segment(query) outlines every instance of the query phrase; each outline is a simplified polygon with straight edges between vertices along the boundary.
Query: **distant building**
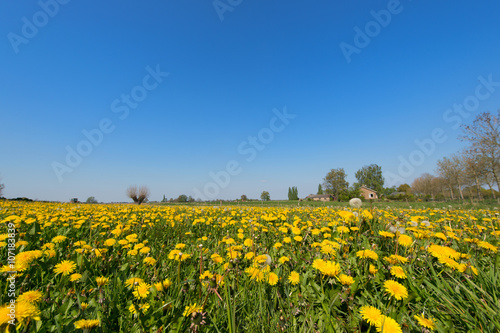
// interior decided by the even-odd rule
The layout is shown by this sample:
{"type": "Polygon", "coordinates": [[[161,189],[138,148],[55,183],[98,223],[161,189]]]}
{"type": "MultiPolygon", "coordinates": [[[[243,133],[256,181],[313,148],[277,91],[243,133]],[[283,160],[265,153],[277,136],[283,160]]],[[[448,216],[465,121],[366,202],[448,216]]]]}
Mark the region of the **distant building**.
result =
{"type": "Polygon", "coordinates": [[[364,185],[362,185],[359,190],[360,190],[361,195],[364,199],[369,200],[378,199],[378,197],[377,192],[372,189],[369,188],[364,185]]]}
{"type": "Polygon", "coordinates": [[[70,203],[79,203],[79,202],[78,198],[71,198],[70,201],[70,203]]]}
{"type": "Polygon", "coordinates": [[[335,197],[333,195],[329,194],[316,195],[310,194],[304,199],[310,199],[314,201],[334,201],[335,199],[335,197]]]}

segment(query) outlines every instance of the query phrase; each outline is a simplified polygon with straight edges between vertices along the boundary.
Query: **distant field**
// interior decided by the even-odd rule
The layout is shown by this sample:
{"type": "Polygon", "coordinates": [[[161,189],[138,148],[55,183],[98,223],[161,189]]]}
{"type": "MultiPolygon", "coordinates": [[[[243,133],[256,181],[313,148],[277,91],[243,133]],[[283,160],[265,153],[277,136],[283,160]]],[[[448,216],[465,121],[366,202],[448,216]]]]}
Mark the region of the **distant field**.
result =
{"type": "MultiPolygon", "coordinates": [[[[479,202],[461,201],[433,202],[413,202],[393,201],[389,202],[385,201],[375,201],[371,203],[367,201],[363,202],[363,208],[367,208],[372,207],[381,209],[394,208],[411,208],[420,209],[429,208],[446,209],[450,208],[457,209],[484,209],[499,210],[500,206],[498,200],[484,200],[479,202]]],[[[336,208],[349,207],[349,203],[332,201],[328,202],[310,201],[273,200],[271,201],[260,201],[230,202],[222,201],[183,203],[168,203],[154,202],[149,205],[156,205],[177,206],[181,205],[194,206],[234,206],[257,207],[334,207],[336,208]]]]}

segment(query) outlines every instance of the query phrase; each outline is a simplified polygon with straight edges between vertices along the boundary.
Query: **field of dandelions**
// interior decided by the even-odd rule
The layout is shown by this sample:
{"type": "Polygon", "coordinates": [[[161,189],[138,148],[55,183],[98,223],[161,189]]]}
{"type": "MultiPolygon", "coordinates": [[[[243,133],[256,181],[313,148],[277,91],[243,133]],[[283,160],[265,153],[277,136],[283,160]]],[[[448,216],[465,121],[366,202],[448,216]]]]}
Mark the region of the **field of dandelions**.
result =
{"type": "Polygon", "coordinates": [[[497,212],[488,210],[336,208],[188,207],[0,202],[0,291],[0,329],[4,332],[357,332],[500,332],[500,257],[498,251],[500,236],[500,220],[497,212]]]}

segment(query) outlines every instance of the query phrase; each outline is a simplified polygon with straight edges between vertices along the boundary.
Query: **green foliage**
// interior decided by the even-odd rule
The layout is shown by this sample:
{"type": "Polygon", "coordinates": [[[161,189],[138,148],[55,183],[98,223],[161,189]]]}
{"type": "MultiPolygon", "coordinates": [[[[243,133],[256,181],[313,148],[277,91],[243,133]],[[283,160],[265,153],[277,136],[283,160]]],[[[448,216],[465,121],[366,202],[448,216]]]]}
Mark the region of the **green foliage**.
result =
{"type": "Polygon", "coordinates": [[[261,194],[260,198],[262,198],[260,199],[264,201],[268,201],[270,200],[270,196],[269,192],[265,191],[264,190],[261,194]]]}
{"type": "Polygon", "coordinates": [[[318,189],[317,193],[318,195],[322,195],[323,193],[322,185],[320,184],[318,185],[318,189]]]}
{"type": "Polygon", "coordinates": [[[397,192],[404,192],[408,194],[409,194],[411,190],[411,186],[407,184],[402,184],[397,188],[397,192]]]}
{"type": "Polygon", "coordinates": [[[86,203],[94,204],[99,202],[95,199],[95,197],[94,196],[90,196],[92,197],[88,197],[86,201],[86,203]]]}
{"type": "Polygon", "coordinates": [[[348,189],[340,193],[338,199],[340,201],[348,201],[353,198],[360,198],[361,194],[359,188],[353,187],[349,187],[348,189]]]}
{"type": "Polygon", "coordinates": [[[247,201],[248,199],[249,198],[245,195],[242,195],[241,198],[242,201],[247,201]]]}
{"type": "Polygon", "coordinates": [[[297,187],[290,187],[288,191],[288,199],[291,200],[299,200],[298,194],[298,190],[297,187]]]}
{"type": "Polygon", "coordinates": [[[182,194],[175,200],[178,202],[188,202],[188,197],[186,195],[182,194]]]}
{"type": "Polygon", "coordinates": [[[347,175],[342,167],[337,169],[333,169],[325,176],[324,181],[324,185],[327,194],[334,194],[338,198],[340,193],[348,190],[349,184],[346,180],[347,175]]]}
{"type": "Polygon", "coordinates": [[[371,164],[371,165],[363,167],[354,174],[357,180],[355,186],[359,188],[363,185],[374,190],[378,193],[382,193],[383,190],[384,180],[381,167],[375,164],[371,164]]]}

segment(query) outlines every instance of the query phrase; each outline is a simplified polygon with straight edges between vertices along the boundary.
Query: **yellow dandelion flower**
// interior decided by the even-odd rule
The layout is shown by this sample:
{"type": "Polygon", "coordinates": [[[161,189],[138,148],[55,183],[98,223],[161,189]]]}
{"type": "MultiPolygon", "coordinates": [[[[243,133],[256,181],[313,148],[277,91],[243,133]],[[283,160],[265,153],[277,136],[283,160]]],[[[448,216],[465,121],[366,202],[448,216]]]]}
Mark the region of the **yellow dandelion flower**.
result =
{"type": "Polygon", "coordinates": [[[138,299],[146,298],[150,293],[150,291],[151,285],[147,283],[143,282],[142,282],[137,286],[136,286],[133,292],[133,295],[138,299]]]}
{"type": "Polygon", "coordinates": [[[436,326],[433,319],[431,318],[425,318],[424,314],[420,314],[422,315],[414,315],[414,317],[421,326],[427,328],[431,330],[433,330],[437,327],[436,326]]]}
{"type": "Polygon", "coordinates": [[[67,237],[62,235],[58,235],[60,236],[54,236],[56,237],[52,238],[51,242],[56,244],[64,241],[68,238],[67,237]]]}
{"type": "Polygon", "coordinates": [[[76,273],[72,274],[70,276],[70,281],[73,282],[79,281],[82,277],[82,274],[76,273]]]}
{"type": "Polygon", "coordinates": [[[480,241],[476,244],[480,247],[491,251],[495,253],[497,253],[499,248],[485,241],[480,241]]]}
{"type": "Polygon", "coordinates": [[[390,274],[398,278],[402,279],[406,279],[407,277],[403,268],[399,266],[392,266],[390,270],[390,274]]]}
{"type": "Polygon", "coordinates": [[[289,258],[287,256],[283,256],[281,257],[280,257],[278,261],[280,264],[284,264],[285,262],[289,262],[289,258]]]}
{"type": "Polygon", "coordinates": [[[378,260],[378,254],[375,252],[371,250],[363,250],[356,252],[356,256],[360,258],[367,258],[375,260],[378,260]]]}
{"type": "Polygon", "coordinates": [[[157,260],[151,257],[147,257],[142,261],[146,264],[152,266],[153,266],[156,264],[157,260]]]}
{"type": "Polygon", "coordinates": [[[376,325],[382,318],[382,314],[380,310],[372,306],[362,306],[360,310],[361,317],[371,325],[376,325]]]}
{"type": "Polygon", "coordinates": [[[373,275],[375,275],[378,271],[378,270],[374,265],[370,264],[369,269],[369,273],[373,275]]]}
{"type": "Polygon", "coordinates": [[[383,259],[391,264],[406,263],[409,261],[408,258],[398,255],[392,255],[388,257],[383,257],[385,258],[383,259]]]}
{"type": "Polygon", "coordinates": [[[98,287],[100,287],[104,286],[109,282],[109,278],[102,276],[101,277],[97,277],[96,280],[98,287]]]}
{"type": "Polygon", "coordinates": [[[132,250],[134,249],[130,250],[127,252],[128,257],[129,256],[135,256],[139,253],[138,252],[137,250],[132,250]]]}
{"type": "Polygon", "coordinates": [[[391,296],[398,300],[404,299],[408,297],[408,293],[406,287],[399,283],[399,282],[392,280],[388,280],[384,282],[384,287],[387,293],[391,296]]]}
{"type": "Polygon", "coordinates": [[[345,274],[340,274],[338,278],[341,284],[349,286],[354,283],[354,278],[345,274]]]}
{"type": "Polygon", "coordinates": [[[82,301],[81,306],[82,311],[85,311],[89,306],[89,304],[85,302],[83,302],[82,301]]]}
{"type": "Polygon", "coordinates": [[[134,287],[138,285],[144,281],[143,279],[137,277],[134,277],[130,278],[125,281],[125,285],[128,287],[134,287]]]}
{"type": "Polygon", "coordinates": [[[162,283],[165,289],[168,289],[172,284],[172,283],[167,277],[162,283]]]}
{"type": "Polygon", "coordinates": [[[207,270],[202,274],[200,275],[199,279],[202,280],[208,279],[212,279],[214,275],[209,271],[207,270]]]}
{"type": "Polygon", "coordinates": [[[402,333],[402,330],[400,326],[393,318],[385,316],[382,316],[380,320],[376,323],[376,328],[377,332],[386,333],[402,333]]]}
{"type": "Polygon", "coordinates": [[[215,253],[211,255],[211,257],[212,261],[213,261],[218,264],[222,263],[223,261],[223,259],[219,254],[215,253]]]}
{"type": "Polygon", "coordinates": [[[105,247],[106,246],[113,246],[116,242],[116,240],[112,238],[108,239],[104,242],[105,247]]]}
{"type": "Polygon", "coordinates": [[[292,271],[289,276],[288,279],[289,282],[293,285],[297,285],[300,281],[300,275],[296,271],[292,271]]]}
{"type": "Polygon", "coordinates": [[[248,274],[252,280],[255,280],[259,282],[263,280],[264,278],[264,273],[259,269],[255,267],[250,267],[245,270],[245,272],[248,274]]]}
{"type": "Polygon", "coordinates": [[[203,311],[203,307],[202,306],[198,306],[197,303],[195,303],[193,304],[185,307],[185,311],[183,312],[183,316],[186,317],[190,316],[192,313],[199,312],[203,311]]]}
{"type": "Polygon", "coordinates": [[[54,271],[57,274],[61,274],[65,275],[65,276],[70,274],[74,271],[76,267],[76,263],[72,262],[74,261],[65,260],[55,266],[54,271]]]}
{"type": "Polygon", "coordinates": [[[158,283],[154,283],[153,285],[155,289],[159,292],[165,291],[164,290],[164,288],[162,282],[156,282],[158,283]]]}
{"type": "Polygon", "coordinates": [[[404,235],[400,235],[398,238],[398,242],[401,246],[408,247],[412,245],[413,241],[413,240],[410,236],[404,235]]]}
{"type": "Polygon", "coordinates": [[[74,323],[76,329],[81,329],[85,331],[87,331],[91,329],[100,325],[100,321],[99,319],[91,320],[86,319],[82,319],[77,321],[74,323]]]}
{"type": "Polygon", "coordinates": [[[269,285],[273,286],[276,285],[279,280],[279,279],[278,275],[273,272],[272,272],[270,273],[269,273],[268,277],[268,281],[269,285]]]}
{"type": "Polygon", "coordinates": [[[18,302],[20,303],[16,303],[16,318],[18,321],[20,325],[24,325],[30,321],[30,320],[34,320],[38,321],[41,320],[40,317],[40,311],[36,305],[28,302],[18,302]]]}
{"type": "Polygon", "coordinates": [[[249,260],[251,260],[254,256],[255,255],[254,252],[247,252],[249,253],[245,254],[244,259],[249,260]]]}
{"type": "Polygon", "coordinates": [[[41,292],[37,290],[32,290],[34,291],[29,291],[22,293],[24,294],[19,295],[16,301],[17,302],[26,302],[35,304],[41,300],[43,295],[42,292],[41,292]]]}

